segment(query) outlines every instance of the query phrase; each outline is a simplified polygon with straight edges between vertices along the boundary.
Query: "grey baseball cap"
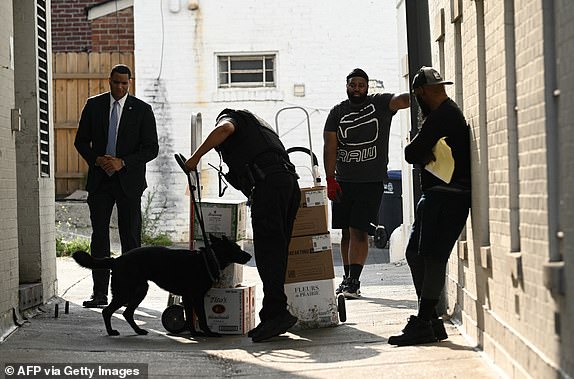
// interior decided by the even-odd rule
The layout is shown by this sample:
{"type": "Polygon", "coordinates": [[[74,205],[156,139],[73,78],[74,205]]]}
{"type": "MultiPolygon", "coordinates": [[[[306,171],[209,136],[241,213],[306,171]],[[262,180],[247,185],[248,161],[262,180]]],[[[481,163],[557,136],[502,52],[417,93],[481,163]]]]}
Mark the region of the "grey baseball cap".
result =
{"type": "Polygon", "coordinates": [[[453,84],[453,82],[444,80],[438,71],[431,67],[422,66],[415,76],[412,83],[412,88],[415,89],[427,85],[431,85],[444,84],[446,85],[453,84]]]}

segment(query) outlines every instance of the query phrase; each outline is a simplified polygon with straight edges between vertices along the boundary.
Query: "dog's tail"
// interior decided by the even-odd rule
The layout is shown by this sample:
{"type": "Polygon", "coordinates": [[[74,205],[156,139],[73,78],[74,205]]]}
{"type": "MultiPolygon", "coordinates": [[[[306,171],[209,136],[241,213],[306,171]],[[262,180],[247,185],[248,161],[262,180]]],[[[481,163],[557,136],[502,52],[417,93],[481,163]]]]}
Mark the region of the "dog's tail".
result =
{"type": "Polygon", "coordinates": [[[86,252],[82,251],[77,251],[72,254],[73,258],[80,266],[91,269],[112,269],[114,265],[114,258],[95,258],[86,252]]]}

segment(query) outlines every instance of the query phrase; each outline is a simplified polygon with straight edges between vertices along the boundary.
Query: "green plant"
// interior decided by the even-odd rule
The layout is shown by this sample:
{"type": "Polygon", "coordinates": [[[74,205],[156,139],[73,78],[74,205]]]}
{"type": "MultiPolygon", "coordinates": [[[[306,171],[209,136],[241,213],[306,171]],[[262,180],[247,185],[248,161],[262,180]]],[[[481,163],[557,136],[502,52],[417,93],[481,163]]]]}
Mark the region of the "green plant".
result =
{"type": "Polygon", "coordinates": [[[88,239],[77,237],[70,241],[63,241],[61,237],[56,237],[56,256],[59,257],[66,256],[70,256],[74,252],[78,250],[89,252],[90,250],[90,242],[88,239]]]}
{"type": "Polygon", "coordinates": [[[167,208],[167,199],[164,199],[159,208],[159,211],[152,211],[152,206],[156,191],[154,190],[147,193],[142,211],[142,231],[141,238],[142,246],[169,246],[173,245],[173,242],[168,234],[164,233],[158,231],[158,225],[167,208]]]}
{"type": "Polygon", "coordinates": [[[162,233],[161,233],[152,237],[151,237],[147,235],[142,235],[142,246],[169,246],[173,245],[173,241],[171,239],[168,234],[162,233]]]}

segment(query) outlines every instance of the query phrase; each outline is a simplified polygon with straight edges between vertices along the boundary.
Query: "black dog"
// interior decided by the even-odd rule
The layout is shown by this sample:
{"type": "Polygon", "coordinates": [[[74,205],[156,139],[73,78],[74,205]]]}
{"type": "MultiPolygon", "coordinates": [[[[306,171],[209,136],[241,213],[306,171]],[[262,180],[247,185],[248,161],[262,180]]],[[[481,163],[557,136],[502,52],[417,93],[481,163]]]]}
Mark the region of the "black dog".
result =
{"type": "MultiPolygon", "coordinates": [[[[213,285],[212,275],[210,275],[203,256],[206,251],[193,251],[182,249],[171,249],[164,247],[140,247],[132,250],[117,258],[96,259],[84,251],[77,251],[73,254],[73,258],[80,266],[91,269],[112,269],[111,283],[112,301],[102,312],[107,332],[112,337],[120,334],[111,327],[111,318],[114,312],[124,305],[126,306],[123,316],[137,334],[144,335],[149,333],[135,324],[133,316],[136,309],[146,296],[148,289],[148,280],[152,281],[165,290],[182,297],[186,315],[185,329],[191,331],[192,335],[201,334],[196,331],[192,321],[192,311],[195,310],[199,323],[200,329],[208,336],[217,336],[218,334],[210,331],[207,324],[204,306],[204,297],[206,293],[213,285]]],[[[210,235],[211,247],[219,263],[219,269],[222,270],[232,263],[244,264],[251,259],[251,255],[244,251],[236,244],[225,237],[221,239],[210,235]]]]}

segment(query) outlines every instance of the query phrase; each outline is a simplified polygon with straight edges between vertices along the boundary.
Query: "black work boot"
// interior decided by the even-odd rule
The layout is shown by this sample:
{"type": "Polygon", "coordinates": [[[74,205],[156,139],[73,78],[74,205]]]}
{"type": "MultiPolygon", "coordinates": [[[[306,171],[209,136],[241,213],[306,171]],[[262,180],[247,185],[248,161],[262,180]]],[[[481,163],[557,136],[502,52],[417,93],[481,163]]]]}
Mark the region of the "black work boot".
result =
{"type": "Polygon", "coordinates": [[[253,342],[261,342],[269,339],[287,332],[287,330],[293,326],[299,319],[288,312],[285,312],[279,316],[269,320],[262,322],[253,332],[251,336],[253,342]]]}
{"type": "Polygon", "coordinates": [[[403,334],[401,335],[388,337],[388,343],[392,345],[403,346],[407,346],[428,343],[436,342],[437,339],[434,333],[431,321],[421,319],[414,315],[409,317],[408,323],[403,330],[403,334]]]}
{"type": "Polygon", "coordinates": [[[448,338],[448,335],[444,326],[444,323],[442,319],[438,318],[433,318],[432,320],[431,318],[432,327],[434,334],[438,341],[440,341],[444,340],[448,338]]]}
{"type": "Polygon", "coordinates": [[[108,304],[107,297],[106,295],[100,294],[95,294],[90,298],[92,299],[84,301],[82,305],[87,308],[95,308],[101,306],[105,306],[108,304]]]}

